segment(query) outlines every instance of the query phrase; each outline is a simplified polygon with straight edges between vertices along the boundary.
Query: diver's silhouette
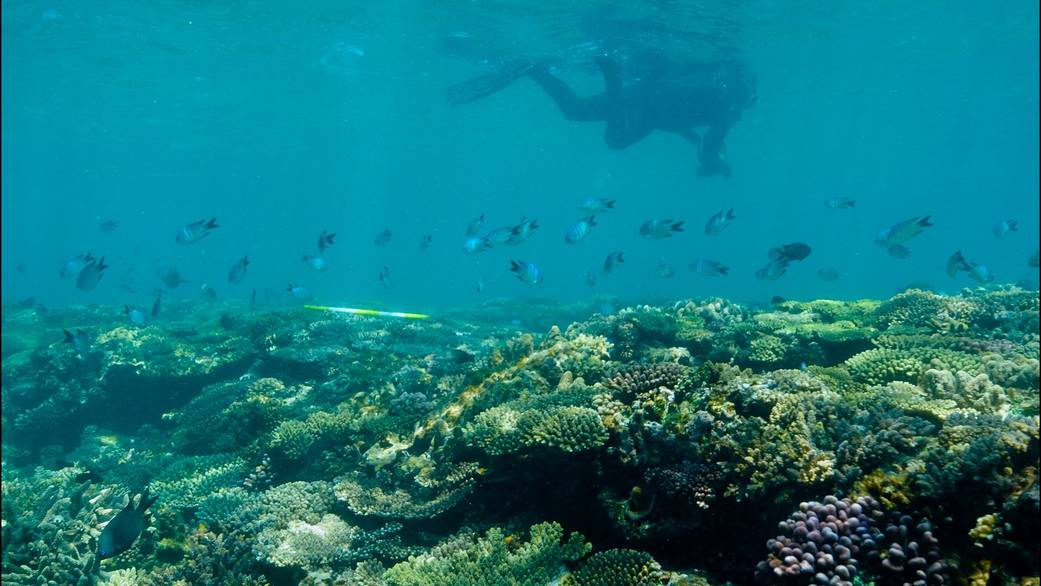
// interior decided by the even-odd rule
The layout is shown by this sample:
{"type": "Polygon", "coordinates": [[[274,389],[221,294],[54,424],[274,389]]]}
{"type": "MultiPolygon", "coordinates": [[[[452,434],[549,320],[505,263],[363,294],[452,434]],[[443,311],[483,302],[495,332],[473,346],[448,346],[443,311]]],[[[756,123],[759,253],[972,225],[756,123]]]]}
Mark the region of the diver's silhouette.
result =
{"type": "Polygon", "coordinates": [[[449,101],[454,104],[469,102],[496,92],[525,75],[540,85],[554,101],[567,119],[575,121],[606,121],[605,142],[610,149],[623,149],[641,140],[655,130],[674,132],[700,147],[698,176],[730,175],[730,166],[725,160],[724,138],[732,125],[739,119],[742,111],[752,105],[756,98],[754,82],[737,62],[670,64],[624,85],[619,64],[607,57],[597,57],[595,61],[603,76],[606,91],[589,97],[580,97],[564,82],[550,72],[548,66],[520,59],[507,62],[496,71],[448,88],[449,101]],[[707,127],[703,140],[696,131],[697,127],[707,127]]]}

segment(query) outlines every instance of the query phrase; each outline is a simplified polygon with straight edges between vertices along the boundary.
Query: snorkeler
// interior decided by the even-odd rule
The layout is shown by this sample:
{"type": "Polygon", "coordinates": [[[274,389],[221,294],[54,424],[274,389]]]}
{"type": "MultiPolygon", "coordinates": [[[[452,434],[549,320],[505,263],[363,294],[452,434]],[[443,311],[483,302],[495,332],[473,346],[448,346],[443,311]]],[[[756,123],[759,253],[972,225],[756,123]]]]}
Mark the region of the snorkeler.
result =
{"type": "Polygon", "coordinates": [[[756,101],[754,82],[735,61],[704,63],[671,63],[623,84],[622,67],[610,58],[601,56],[594,59],[604,79],[604,93],[581,98],[563,81],[551,73],[547,65],[520,59],[507,62],[496,71],[448,88],[448,99],[453,104],[466,103],[497,92],[524,75],[538,83],[557,105],[567,119],[574,121],[606,121],[605,142],[612,150],[620,150],[638,142],[655,130],[674,132],[699,147],[698,177],[717,175],[730,176],[731,170],[725,159],[724,139],[731,126],[740,119],[741,112],[756,101]],[[695,131],[697,127],[707,127],[703,138],[695,131]]]}

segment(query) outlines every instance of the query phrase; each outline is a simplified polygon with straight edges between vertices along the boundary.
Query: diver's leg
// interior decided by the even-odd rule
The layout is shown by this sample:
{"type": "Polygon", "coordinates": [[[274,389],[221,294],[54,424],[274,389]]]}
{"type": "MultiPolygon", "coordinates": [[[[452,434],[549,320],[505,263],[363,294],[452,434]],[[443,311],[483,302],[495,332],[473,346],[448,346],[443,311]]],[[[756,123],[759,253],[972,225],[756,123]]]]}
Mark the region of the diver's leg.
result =
{"type": "Polygon", "coordinates": [[[637,142],[648,135],[654,129],[649,125],[641,122],[635,111],[627,111],[623,90],[620,68],[614,61],[606,57],[599,57],[594,60],[600,68],[604,78],[606,102],[606,120],[605,141],[608,147],[614,150],[623,149],[637,142]]]}
{"type": "Polygon", "coordinates": [[[528,76],[542,87],[568,120],[577,121],[602,121],[607,119],[606,98],[603,94],[585,98],[581,98],[563,81],[550,73],[545,67],[534,67],[528,72],[528,76]]]}

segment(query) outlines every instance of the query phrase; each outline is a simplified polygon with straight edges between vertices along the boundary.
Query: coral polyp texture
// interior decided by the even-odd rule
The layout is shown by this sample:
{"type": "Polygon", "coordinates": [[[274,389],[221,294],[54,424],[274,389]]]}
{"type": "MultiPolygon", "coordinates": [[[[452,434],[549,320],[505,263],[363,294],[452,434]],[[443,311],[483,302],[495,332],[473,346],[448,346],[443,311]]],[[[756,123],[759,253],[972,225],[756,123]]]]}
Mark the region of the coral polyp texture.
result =
{"type": "Polygon", "coordinates": [[[118,308],[3,307],[2,580],[4,584],[433,585],[627,586],[672,584],[985,585],[1038,584],[1041,541],[1038,291],[994,286],[947,295],[911,289],[886,300],[780,300],[763,309],[715,298],[601,311],[599,306],[498,302],[416,323],[288,310],[257,311],[223,300],[204,305],[168,301],[162,318],[131,329],[118,308]],[[146,492],[157,500],[138,520],[124,509],[146,492]],[[90,346],[65,344],[62,330],[79,327],[90,346]],[[117,537],[126,548],[103,553],[98,543],[117,537]]]}

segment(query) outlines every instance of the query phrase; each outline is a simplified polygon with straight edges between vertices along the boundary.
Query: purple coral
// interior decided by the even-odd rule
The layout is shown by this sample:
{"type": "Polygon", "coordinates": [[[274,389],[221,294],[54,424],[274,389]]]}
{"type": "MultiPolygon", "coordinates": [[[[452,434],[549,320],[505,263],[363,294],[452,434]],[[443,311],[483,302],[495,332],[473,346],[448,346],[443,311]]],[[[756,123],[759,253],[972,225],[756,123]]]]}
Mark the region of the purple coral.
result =
{"type": "Polygon", "coordinates": [[[828,496],[821,502],[800,503],[799,510],[778,526],[783,534],[767,541],[768,557],[758,564],[755,572],[757,580],[764,583],[811,584],[838,586],[852,586],[852,580],[864,570],[877,575],[879,584],[904,584],[910,586],[941,585],[947,583],[945,566],[941,558],[937,542],[927,521],[914,524],[910,516],[893,513],[887,517],[878,501],[870,497],[859,497],[854,501],[828,496]],[[870,568],[861,568],[862,564],[870,564],[870,568]]]}

